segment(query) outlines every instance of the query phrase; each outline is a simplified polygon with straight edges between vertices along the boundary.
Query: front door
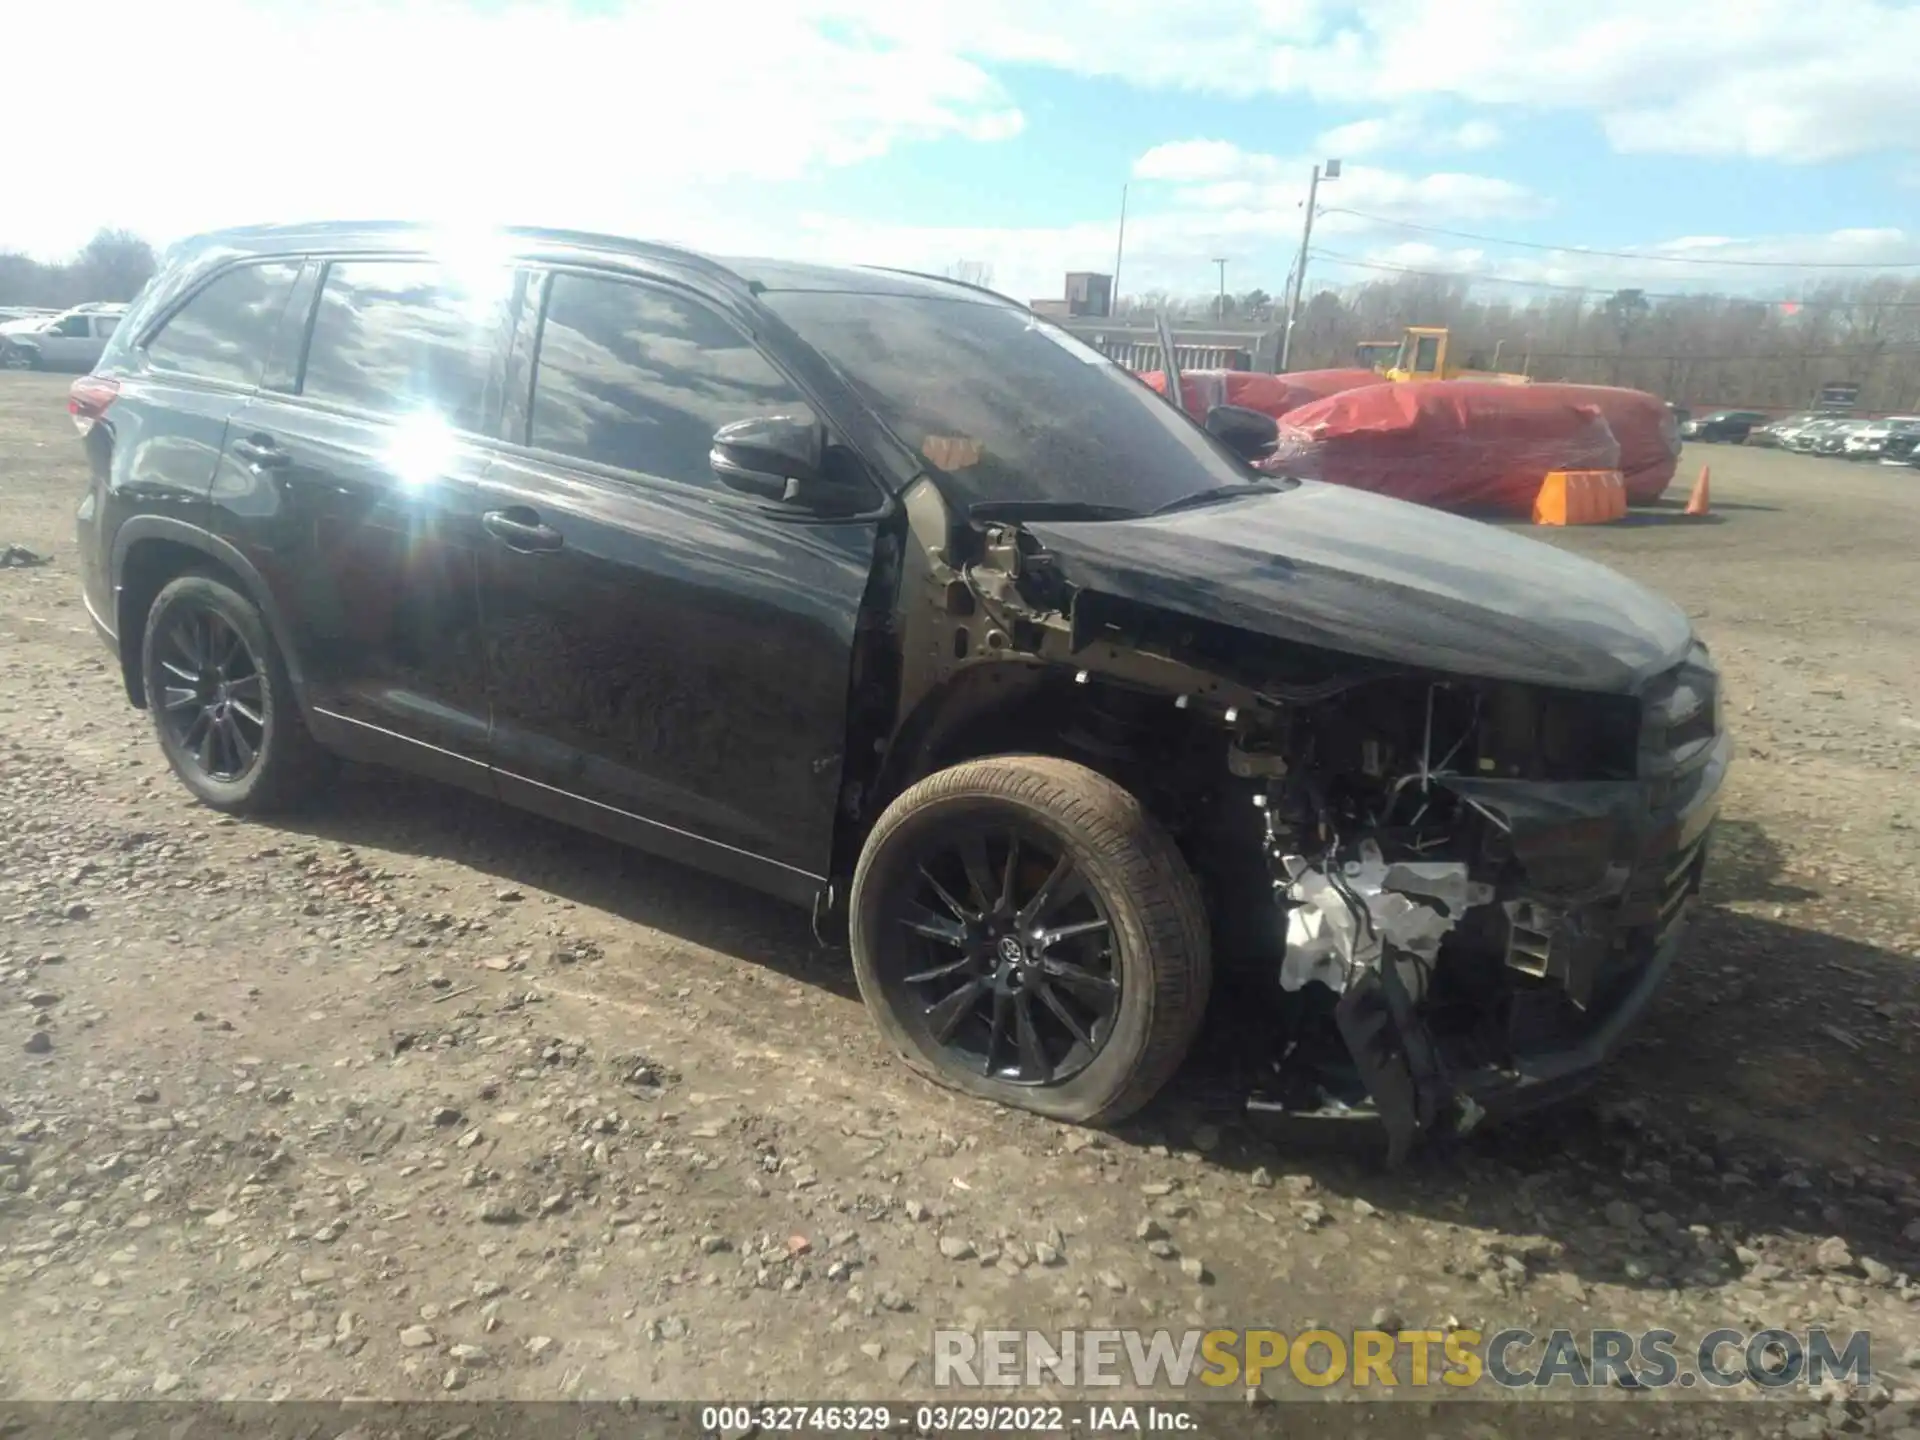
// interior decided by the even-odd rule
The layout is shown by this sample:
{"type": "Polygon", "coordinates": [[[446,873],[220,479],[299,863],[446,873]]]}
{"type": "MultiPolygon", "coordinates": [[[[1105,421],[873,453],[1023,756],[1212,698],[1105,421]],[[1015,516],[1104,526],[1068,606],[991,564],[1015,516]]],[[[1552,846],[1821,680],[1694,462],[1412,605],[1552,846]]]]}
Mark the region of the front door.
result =
{"type": "Polygon", "coordinates": [[[88,355],[92,345],[90,315],[83,313],[66,315],[43,331],[38,336],[43,363],[50,369],[89,368],[97,355],[88,355]]]}
{"type": "Polygon", "coordinates": [[[854,630],[872,561],[877,529],[872,521],[823,522],[722,489],[708,465],[716,428],[744,417],[811,413],[787,376],[721,315],[684,290],[609,276],[564,271],[550,277],[522,446],[501,457],[484,480],[489,541],[481,556],[482,593],[493,697],[495,778],[502,796],[793,897],[811,897],[827,876],[841,767],[854,630]]]}
{"type": "Polygon", "coordinates": [[[262,574],[285,620],[319,734],[350,752],[489,791],[487,690],[476,592],[481,482],[493,458],[485,448],[497,419],[512,275],[503,268],[496,293],[480,293],[419,259],[338,259],[325,266],[303,363],[289,367],[288,393],[258,395],[229,425],[224,475],[246,479],[215,487],[218,522],[262,574]]]}

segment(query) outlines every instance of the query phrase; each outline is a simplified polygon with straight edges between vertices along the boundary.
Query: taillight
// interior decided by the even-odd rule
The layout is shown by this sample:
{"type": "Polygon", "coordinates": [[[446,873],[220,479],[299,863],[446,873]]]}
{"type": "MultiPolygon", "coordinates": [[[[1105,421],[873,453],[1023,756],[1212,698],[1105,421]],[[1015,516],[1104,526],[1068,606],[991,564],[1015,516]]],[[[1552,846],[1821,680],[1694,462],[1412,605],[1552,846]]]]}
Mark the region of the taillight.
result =
{"type": "Polygon", "coordinates": [[[89,374],[74,381],[70,388],[67,409],[81,435],[89,433],[94,422],[103,418],[107,409],[117,397],[118,381],[89,374]]]}

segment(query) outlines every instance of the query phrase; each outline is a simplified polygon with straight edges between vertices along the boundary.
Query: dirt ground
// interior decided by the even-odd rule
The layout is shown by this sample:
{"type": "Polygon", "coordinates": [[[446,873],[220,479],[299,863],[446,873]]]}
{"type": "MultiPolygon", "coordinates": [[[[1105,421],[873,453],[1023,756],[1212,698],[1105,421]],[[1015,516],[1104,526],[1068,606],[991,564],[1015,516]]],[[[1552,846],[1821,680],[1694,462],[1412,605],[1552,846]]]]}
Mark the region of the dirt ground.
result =
{"type": "Polygon", "coordinates": [[[1820,1412],[1834,1431],[1912,1426],[1920,1367],[1920,1045],[1920,474],[1717,445],[1688,451],[1676,492],[1711,462],[1715,516],[1686,523],[1673,507],[1616,527],[1548,534],[1676,596],[1723,663],[1740,745],[1717,856],[1689,954],[1598,1099],[1387,1175],[1362,1155],[1278,1150],[1239,1120],[1247,1047],[1215,1043],[1136,1124],[1105,1136],[958,1101],[882,1058],[842,953],[816,944],[804,915],[730,886],[479,800],[385,774],[350,769],[331,802],[296,822],[239,824],[196,806],[173,780],[79,605],[71,519],[84,474],[58,377],[0,375],[0,539],[51,557],[0,579],[0,1398],[873,1397],[928,1393],[934,1327],[1467,1325],[1871,1328],[1878,1382],[1820,1412]]]}

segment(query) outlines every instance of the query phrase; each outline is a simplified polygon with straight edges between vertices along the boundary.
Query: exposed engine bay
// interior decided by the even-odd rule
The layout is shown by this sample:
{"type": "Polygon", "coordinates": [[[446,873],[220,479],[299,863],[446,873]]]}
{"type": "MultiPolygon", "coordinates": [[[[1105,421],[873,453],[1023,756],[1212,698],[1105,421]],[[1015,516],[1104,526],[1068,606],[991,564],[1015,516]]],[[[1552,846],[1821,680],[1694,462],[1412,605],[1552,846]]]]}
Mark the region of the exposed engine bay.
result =
{"type": "Polygon", "coordinates": [[[926,671],[902,677],[905,691],[971,679],[984,698],[948,706],[948,725],[918,736],[922,764],[949,754],[964,726],[968,746],[1017,746],[1046,731],[1059,752],[1104,771],[1141,798],[1173,834],[1207,895],[1216,968],[1271,979],[1277,1018],[1269,1081],[1248,1101],[1251,1112],[1280,1125],[1364,1119],[1382,1126],[1395,1161],[1427,1137],[1468,1131],[1489,1111],[1547,1101],[1584,1083],[1659,982],[1696,889],[1726,756],[1711,665],[1700,648],[1624,695],[1436,671],[1425,666],[1259,634],[1152,603],[1149,585],[1128,594],[1074,585],[1070,569],[1019,526],[984,526],[970,555],[929,546],[930,574],[903,577],[935,608],[946,643],[918,650],[926,671]]]}

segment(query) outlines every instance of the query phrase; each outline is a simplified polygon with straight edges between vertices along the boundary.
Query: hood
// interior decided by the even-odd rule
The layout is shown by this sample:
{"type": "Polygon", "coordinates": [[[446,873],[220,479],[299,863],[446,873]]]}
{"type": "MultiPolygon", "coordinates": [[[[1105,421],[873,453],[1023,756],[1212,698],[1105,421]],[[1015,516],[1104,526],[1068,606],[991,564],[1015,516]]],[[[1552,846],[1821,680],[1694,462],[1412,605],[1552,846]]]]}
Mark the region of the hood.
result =
{"type": "Polygon", "coordinates": [[[1678,607],[1604,566],[1508,531],[1385,497],[1312,481],[1283,492],[1131,521],[1029,522],[1026,530],[1056,557],[1063,578],[1077,586],[1272,637],[1434,671],[1608,693],[1626,693],[1684,658],[1692,638],[1691,623],[1678,607]]]}
{"type": "Polygon", "coordinates": [[[0,322],[0,335],[22,335],[36,333],[46,327],[53,317],[31,317],[4,322],[0,322]]]}

